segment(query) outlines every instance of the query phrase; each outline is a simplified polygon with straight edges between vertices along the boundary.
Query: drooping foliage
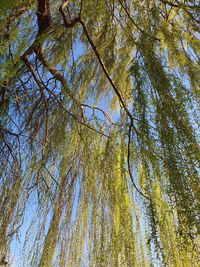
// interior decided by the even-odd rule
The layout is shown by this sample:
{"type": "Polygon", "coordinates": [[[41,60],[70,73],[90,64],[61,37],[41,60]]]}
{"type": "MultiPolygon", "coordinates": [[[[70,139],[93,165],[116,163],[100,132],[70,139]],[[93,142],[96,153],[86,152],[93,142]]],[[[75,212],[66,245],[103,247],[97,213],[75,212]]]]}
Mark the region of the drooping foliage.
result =
{"type": "Polygon", "coordinates": [[[0,0],[0,67],[0,222],[0,263],[14,264],[12,266],[68,267],[75,266],[185,266],[198,266],[200,241],[199,235],[200,207],[199,171],[200,166],[199,137],[199,55],[200,50],[199,33],[199,12],[198,1],[165,0],[83,0],[25,0],[8,1],[0,0]]]}

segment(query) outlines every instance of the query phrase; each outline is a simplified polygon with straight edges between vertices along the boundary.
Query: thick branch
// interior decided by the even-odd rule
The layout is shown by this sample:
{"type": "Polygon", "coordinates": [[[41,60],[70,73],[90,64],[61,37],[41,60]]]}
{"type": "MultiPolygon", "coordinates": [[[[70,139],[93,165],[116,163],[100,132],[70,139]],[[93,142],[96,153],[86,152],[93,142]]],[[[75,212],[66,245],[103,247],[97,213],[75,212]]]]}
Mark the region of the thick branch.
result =
{"type": "Polygon", "coordinates": [[[62,3],[62,4],[59,9],[60,12],[63,18],[64,24],[66,28],[73,28],[79,21],[79,17],[76,18],[72,20],[68,20],[64,10],[65,10],[65,8],[69,5],[69,1],[67,0],[63,0],[62,3]]]}
{"type": "Polygon", "coordinates": [[[42,47],[40,46],[39,45],[38,50],[34,51],[36,52],[38,57],[41,62],[53,76],[56,79],[61,82],[62,85],[65,90],[72,100],[81,108],[81,105],[79,101],[75,96],[73,92],[68,88],[68,85],[65,79],[60,73],[59,71],[58,71],[49,64],[42,50],[42,47]]]}
{"type": "Polygon", "coordinates": [[[120,90],[111,78],[108,72],[106,67],[103,62],[99,53],[94,43],[91,38],[84,22],[81,18],[80,21],[80,22],[83,28],[85,34],[97,58],[104,73],[110,84],[114,90],[117,95],[122,106],[129,117],[130,118],[132,118],[132,116],[130,112],[126,106],[124,101],[121,95],[121,94],[120,90]]]}
{"type": "Polygon", "coordinates": [[[49,0],[38,0],[38,6],[37,15],[38,21],[37,19],[38,25],[38,36],[44,33],[49,27],[51,23],[51,16],[49,0]]]}

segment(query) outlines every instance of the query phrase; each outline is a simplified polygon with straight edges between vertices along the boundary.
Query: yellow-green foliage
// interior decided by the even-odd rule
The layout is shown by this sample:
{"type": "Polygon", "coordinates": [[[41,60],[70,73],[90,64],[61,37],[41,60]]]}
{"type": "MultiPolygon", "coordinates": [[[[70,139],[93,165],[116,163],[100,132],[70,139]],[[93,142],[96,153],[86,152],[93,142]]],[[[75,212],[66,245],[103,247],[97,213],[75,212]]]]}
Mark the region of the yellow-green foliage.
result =
{"type": "Polygon", "coordinates": [[[20,261],[15,266],[66,267],[124,267],[157,266],[182,267],[199,266],[200,228],[199,220],[200,202],[199,172],[200,168],[199,135],[200,124],[199,115],[199,45],[198,8],[195,1],[134,0],[63,1],[49,0],[18,1],[0,1],[0,155],[0,261],[9,255],[10,247],[15,237],[19,238],[16,242],[24,262],[20,261]],[[39,10],[40,3],[44,7],[45,11],[39,10]],[[39,18],[43,19],[42,27],[39,18]]]}

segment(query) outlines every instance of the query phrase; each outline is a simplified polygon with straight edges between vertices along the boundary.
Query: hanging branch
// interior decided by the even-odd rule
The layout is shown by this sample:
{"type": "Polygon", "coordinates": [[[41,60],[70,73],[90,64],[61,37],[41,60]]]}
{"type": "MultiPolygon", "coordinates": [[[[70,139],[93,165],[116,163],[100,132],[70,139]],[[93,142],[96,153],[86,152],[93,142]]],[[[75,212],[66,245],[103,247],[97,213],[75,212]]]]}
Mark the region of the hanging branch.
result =
{"type": "Polygon", "coordinates": [[[129,126],[128,139],[128,152],[127,159],[128,169],[129,175],[131,179],[132,183],[135,188],[137,192],[145,198],[149,200],[149,199],[137,186],[134,181],[134,178],[132,173],[130,159],[131,153],[130,149],[131,151],[131,134],[133,125],[132,122],[131,122],[129,126]]]}
{"type": "Polygon", "coordinates": [[[149,37],[155,40],[160,42],[160,39],[157,38],[151,35],[150,35],[145,31],[138,26],[138,25],[134,20],[127,9],[123,3],[123,1],[121,0],[119,0],[119,2],[125,12],[130,20],[133,24],[140,32],[149,37]]]}
{"type": "Polygon", "coordinates": [[[128,154],[127,158],[129,175],[131,178],[133,185],[138,193],[139,193],[144,197],[147,199],[148,199],[137,187],[135,183],[133,178],[131,169],[130,164],[130,145],[131,137],[130,137],[132,129],[138,133],[136,129],[133,124],[133,119],[132,115],[126,106],[126,105],[121,95],[120,89],[119,89],[110,76],[107,70],[95,45],[91,38],[84,22],[80,17],[80,22],[82,26],[86,36],[97,58],[101,66],[104,73],[111,85],[118,97],[121,104],[124,109],[130,120],[129,131],[128,152],[128,154]]]}
{"type": "MultiPolygon", "coordinates": [[[[96,56],[103,71],[111,86],[114,90],[123,108],[128,116],[130,120],[130,124],[129,131],[130,132],[131,132],[133,128],[137,133],[137,131],[133,124],[133,119],[132,115],[128,109],[123,99],[121,91],[115,83],[110,76],[104,63],[102,60],[100,55],[92,39],[82,18],[82,12],[83,4],[81,1],[81,12],[80,12],[78,17],[69,21],[68,21],[66,16],[64,10],[68,5],[70,1],[67,1],[63,0],[59,10],[63,18],[65,27],[68,28],[74,27],[78,22],[82,25],[83,29],[88,41],[90,44],[96,56]]],[[[128,155],[127,159],[128,163],[128,169],[133,185],[137,191],[138,192],[144,197],[147,198],[137,187],[134,181],[131,170],[130,165],[130,133],[129,133],[128,151],[128,155]]]]}

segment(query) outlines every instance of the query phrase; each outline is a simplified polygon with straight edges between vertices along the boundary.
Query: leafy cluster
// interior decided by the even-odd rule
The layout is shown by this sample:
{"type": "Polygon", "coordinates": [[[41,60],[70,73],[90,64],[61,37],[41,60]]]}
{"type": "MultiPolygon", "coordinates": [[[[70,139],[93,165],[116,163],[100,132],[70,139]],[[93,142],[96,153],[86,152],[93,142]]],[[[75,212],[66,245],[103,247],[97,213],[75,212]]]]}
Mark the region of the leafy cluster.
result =
{"type": "Polygon", "coordinates": [[[25,0],[8,1],[0,0],[0,68],[0,227],[0,263],[12,264],[12,250],[9,258],[11,244],[21,244],[22,259],[14,260],[14,266],[64,267],[69,266],[185,266],[198,266],[200,241],[199,235],[200,203],[199,172],[200,168],[199,133],[199,54],[200,50],[198,5],[197,1],[133,0],[70,0],[25,0]]]}

